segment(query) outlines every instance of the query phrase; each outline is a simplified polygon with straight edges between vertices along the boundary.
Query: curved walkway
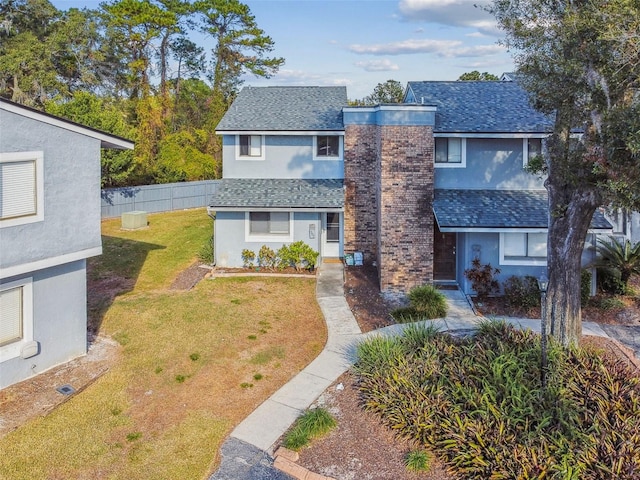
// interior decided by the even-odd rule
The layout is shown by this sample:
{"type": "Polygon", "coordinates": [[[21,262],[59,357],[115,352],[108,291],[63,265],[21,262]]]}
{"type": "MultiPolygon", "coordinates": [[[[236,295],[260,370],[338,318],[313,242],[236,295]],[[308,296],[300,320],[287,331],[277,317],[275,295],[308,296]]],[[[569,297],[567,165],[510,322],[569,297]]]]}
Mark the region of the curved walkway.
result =
{"type": "MultiPolygon", "coordinates": [[[[317,277],[316,296],[327,325],[328,335],[327,343],[319,356],[290,381],[272,395],[232,431],[230,436],[221,447],[221,466],[208,480],[288,480],[293,478],[273,467],[273,455],[276,443],[294,422],[339,376],[348,370],[355,360],[355,347],[358,341],[370,335],[400,334],[406,325],[396,324],[366,334],[362,333],[345,299],[343,290],[344,278],[344,266],[340,263],[326,263],[321,265],[317,277]]],[[[436,321],[442,331],[466,331],[475,329],[482,319],[475,315],[463,292],[443,290],[449,305],[447,317],[436,321]]],[[[526,328],[540,332],[540,320],[508,318],[508,322],[520,328],[526,328]]],[[[583,334],[607,337],[607,333],[594,322],[583,322],[583,334]]]]}

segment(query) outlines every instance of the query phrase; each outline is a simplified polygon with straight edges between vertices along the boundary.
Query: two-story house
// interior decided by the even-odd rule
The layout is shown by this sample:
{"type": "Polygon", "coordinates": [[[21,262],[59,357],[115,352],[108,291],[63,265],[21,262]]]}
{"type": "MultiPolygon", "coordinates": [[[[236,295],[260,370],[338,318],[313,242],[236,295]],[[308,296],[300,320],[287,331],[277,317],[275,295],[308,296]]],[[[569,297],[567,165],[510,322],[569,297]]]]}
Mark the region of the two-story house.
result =
{"type": "MultiPolygon", "coordinates": [[[[272,87],[243,89],[217,128],[224,137],[223,189],[212,200],[210,209],[216,212],[216,259],[219,265],[240,266],[242,248],[255,248],[279,234],[279,244],[301,239],[320,251],[323,257],[362,251],[366,262],[376,262],[382,291],[389,294],[404,293],[414,286],[435,281],[459,285],[466,294],[472,291],[463,273],[475,258],[501,269],[500,281],[512,275],[541,275],[546,269],[547,197],[542,179],[524,170],[529,159],[541,153],[551,126],[549,119],[529,106],[526,92],[515,82],[455,82],[408,82],[404,103],[363,107],[347,107],[344,90],[342,105],[334,87],[272,87]],[[311,190],[330,181],[336,183],[330,197],[337,203],[329,206],[328,197],[311,190]],[[332,205],[337,215],[335,233],[329,236],[332,205]],[[320,157],[324,148],[337,153],[333,162],[320,157]],[[327,240],[338,236],[339,249],[327,249],[327,240]],[[321,230],[320,240],[312,236],[312,219],[321,230]],[[295,212],[299,207],[308,216],[300,217],[295,212]],[[319,107],[324,103],[331,113],[319,107]]],[[[590,244],[595,233],[611,231],[611,226],[599,211],[593,219],[590,244]]]]}
{"type": "Polygon", "coordinates": [[[0,389],[87,353],[86,259],[102,253],[101,239],[100,158],[101,148],[133,149],[132,142],[4,100],[0,98],[0,389]]]}

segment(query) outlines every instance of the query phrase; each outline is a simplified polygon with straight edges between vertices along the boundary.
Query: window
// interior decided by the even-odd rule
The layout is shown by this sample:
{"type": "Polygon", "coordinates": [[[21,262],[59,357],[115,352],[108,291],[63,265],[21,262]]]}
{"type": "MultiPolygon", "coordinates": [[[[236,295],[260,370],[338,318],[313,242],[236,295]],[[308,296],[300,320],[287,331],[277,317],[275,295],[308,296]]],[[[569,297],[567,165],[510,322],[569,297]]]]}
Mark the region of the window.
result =
{"type": "Polygon", "coordinates": [[[292,237],[293,229],[291,216],[289,212],[249,212],[247,215],[246,241],[292,241],[292,237]]]}
{"type": "Polygon", "coordinates": [[[237,135],[237,158],[253,160],[264,160],[264,151],[263,147],[264,139],[262,135],[237,135]]]}
{"type": "Polygon", "coordinates": [[[541,265],[546,263],[547,251],[547,233],[503,233],[501,236],[501,263],[508,265],[541,265]]]}
{"type": "Polygon", "coordinates": [[[43,220],[43,181],[42,162],[43,156],[42,152],[16,152],[14,153],[0,153],[0,228],[34,222],[43,220]]]}
{"type": "Polygon", "coordinates": [[[327,242],[335,243],[340,241],[340,214],[336,212],[327,212],[327,223],[326,227],[327,231],[327,242]]]}
{"type": "Polygon", "coordinates": [[[435,164],[439,167],[466,167],[466,139],[460,138],[451,138],[439,137],[435,139],[435,164]]]}
{"type": "Polygon", "coordinates": [[[0,361],[19,356],[21,347],[27,342],[32,341],[33,333],[32,283],[31,278],[0,285],[0,361]]]}
{"type": "Polygon", "coordinates": [[[523,147],[523,153],[524,165],[527,166],[530,161],[536,157],[542,154],[542,139],[538,138],[530,138],[526,139],[523,139],[524,144],[523,147]]]}
{"type": "Polygon", "coordinates": [[[313,158],[317,160],[339,160],[341,157],[341,153],[342,137],[337,135],[328,135],[324,136],[314,136],[314,153],[313,158]]]}

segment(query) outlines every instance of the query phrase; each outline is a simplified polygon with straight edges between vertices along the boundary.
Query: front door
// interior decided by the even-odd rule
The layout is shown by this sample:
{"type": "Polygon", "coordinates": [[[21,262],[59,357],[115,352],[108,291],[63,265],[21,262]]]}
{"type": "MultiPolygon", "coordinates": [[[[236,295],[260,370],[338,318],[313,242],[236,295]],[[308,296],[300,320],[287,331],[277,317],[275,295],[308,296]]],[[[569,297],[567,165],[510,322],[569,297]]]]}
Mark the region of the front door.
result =
{"type": "Polygon", "coordinates": [[[456,280],[456,233],[446,232],[440,232],[436,224],[434,231],[434,280],[456,280]]]}
{"type": "Polygon", "coordinates": [[[328,212],[322,215],[322,252],[321,254],[323,258],[337,258],[341,256],[341,216],[339,212],[328,212]]]}

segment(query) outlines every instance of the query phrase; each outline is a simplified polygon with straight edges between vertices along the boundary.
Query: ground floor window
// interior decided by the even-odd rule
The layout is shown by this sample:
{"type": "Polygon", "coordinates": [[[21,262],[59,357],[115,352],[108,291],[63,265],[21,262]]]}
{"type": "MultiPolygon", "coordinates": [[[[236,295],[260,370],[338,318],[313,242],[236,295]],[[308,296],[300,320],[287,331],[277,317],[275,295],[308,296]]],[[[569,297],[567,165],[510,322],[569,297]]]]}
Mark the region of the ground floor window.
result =
{"type": "Polygon", "coordinates": [[[15,357],[19,355],[21,346],[26,342],[32,340],[33,333],[32,290],[31,278],[19,281],[0,285],[0,361],[15,357]]]}
{"type": "Polygon", "coordinates": [[[502,233],[500,240],[500,249],[501,263],[508,265],[541,265],[546,263],[547,251],[547,233],[502,233]]]}
{"type": "Polygon", "coordinates": [[[290,241],[293,233],[292,216],[291,212],[248,212],[247,217],[247,226],[246,230],[247,236],[247,240],[254,241],[290,241]]]}

